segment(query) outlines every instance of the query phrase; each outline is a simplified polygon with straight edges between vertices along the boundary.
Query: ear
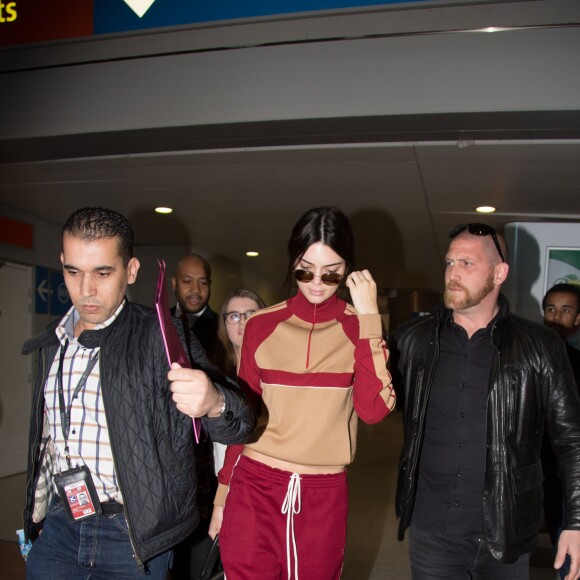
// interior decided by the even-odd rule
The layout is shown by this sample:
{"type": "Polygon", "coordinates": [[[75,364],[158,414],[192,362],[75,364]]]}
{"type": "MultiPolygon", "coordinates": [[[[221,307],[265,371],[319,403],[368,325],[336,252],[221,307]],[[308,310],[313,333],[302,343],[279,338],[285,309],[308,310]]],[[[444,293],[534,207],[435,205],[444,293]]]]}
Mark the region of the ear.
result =
{"type": "Polygon", "coordinates": [[[64,254],[65,253],[61,252],[60,257],[61,264],[64,266],[64,254]]]}
{"type": "Polygon", "coordinates": [[[509,266],[506,262],[501,262],[494,267],[494,280],[496,285],[501,285],[506,281],[509,271],[509,266]]]}
{"type": "Polygon", "coordinates": [[[137,273],[140,267],[140,262],[135,256],[129,260],[127,267],[128,275],[128,284],[133,284],[137,277],[137,273]]]}
{"type": "Polygon", "coordinates": [[[174,275],[171,280],[173,290],[175,291],[176,285],[176,278],[174,275]]]}
{"type": "Polygon", "coordinates": [[[579,311],[576,316],[574,321],[573,325],[576,329],[579,325],[580,327],[580,311],[579,311]]]}

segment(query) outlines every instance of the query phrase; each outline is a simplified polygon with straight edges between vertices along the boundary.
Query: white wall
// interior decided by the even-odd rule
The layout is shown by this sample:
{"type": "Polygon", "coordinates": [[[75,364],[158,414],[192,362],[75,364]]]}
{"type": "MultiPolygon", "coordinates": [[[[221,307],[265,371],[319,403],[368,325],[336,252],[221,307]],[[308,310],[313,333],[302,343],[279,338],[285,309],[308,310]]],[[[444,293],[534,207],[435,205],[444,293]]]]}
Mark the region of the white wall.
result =
{"type": "Polygon", "coordinates": [[[568,223],[533,223],[516,222],[505,225],[504,234],[510,248],[510,269],[508,281],[503,290],[510,301],[512,311],[519,315],[529,319],[541,322],[542,318],[541,303],[545,292],[547,251],[547,247],[566,247],[575,248],[580,247],[580,224],[568,223]]]}
{"type": "Polygon", "coordinates": [[[226,295],[231,291],[244,288],[252,290],[262,297],[266,304],[270,305],[286,297],[281,287],[282,279],[279,287],[272,287],[271,281],[265,278],[253,270],[238,263],[234,263],[229,259],[202,249],[175,245],[154,246],[150,245],[137,245],[134,251],[141,264],[136,283],[128,288],[128,294],[131,300],[149,306],[153,306],[154,296],[158,275],[157,259],[163,259],[166,263],[166,276],[168,287],[170,307],[175,304],[174,296],[171,287],[171,280],[178,260],[187,253],[196,253],[201,255],[209,261],[212,269],[212,282],[209,306],[215,311],[219,313],[226,295]]]}
{"type": "MultiPolygon", "coordinates": [[[[207,258],[212,266],[212,292],[210,304],[215,311],[219,311],[225,297],[230,291],[241,288],[247,288],[257,292],[269,305],[285,297],[281,287],[273,287],[270,281],[246,266],[233,263],[229,260],[204,248],[189,247],[185,245],[155,245],[135,244],[134,252],[141,264],[136,283],[127,289],[130,300],[153,307],[155,289],[158,273],[157,259],[164,259],[167,265],[167,277],[170,281],[178,259],[186,253],[195,252],[207,258]]],[[[0,206],[0,215],[33,225],[33,249],[27,249],[0,242],[0,259],[32,266],[38,265],[60,270],[61,234],[62,224],[53,223],[22,212],[16,212],[4,207],[0,206]]],[[[33,319],[33,333],[41,331],[50,321],[46,315],[35,315],[33,319]]],[[[36,288],[33,268],[32,275],[32,289],[36,288]]],[[[32,304],[34,309],[34,295],[32,304]]]]}
{"type": "Polygon", "coordinates": [[[25,471],[26,467],[31,395],[32,357],[21,356],[22,343],[31,335],[31,268],[8,262],[1,262],[0,267],[0,367],[2,371],[2,377],[0,381],[0,478],[25,471]]]}
{"type": "Polygon", "coordinates": [[[0,259],[31,265],[41,265],[52,268],[60,268],[60,257],[61,247],[60,234],[62,225],[25,213],[12,210],[6,207],[0,206],[0,216],[30,224],[33,228],[33,248],[29,249],[5,243],[0,243],[0,259]]]}
{"type": "Polygon", "coordinates": [[[578,56],[580,49],[580,28],[572,29],[537,29],[490,34],[473,33],[353,40],[188,54],[15,73],[0,89],[0,123],[2,139],[11,139],[137,129],[311,118],[476,112],[493,111],[576,110],[580,91],[578,56]]]}

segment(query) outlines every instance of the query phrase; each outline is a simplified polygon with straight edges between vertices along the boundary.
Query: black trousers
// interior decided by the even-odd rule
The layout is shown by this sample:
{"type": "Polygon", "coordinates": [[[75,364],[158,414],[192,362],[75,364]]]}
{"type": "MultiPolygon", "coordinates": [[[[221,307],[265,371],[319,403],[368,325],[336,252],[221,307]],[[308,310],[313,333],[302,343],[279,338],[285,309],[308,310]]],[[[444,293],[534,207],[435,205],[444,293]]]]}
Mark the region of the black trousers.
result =
{"type": "Polygon", "coordinates": [[[494,559],[489,552],[483,534],[479,536],[464,536],[441,535],[428,532],[411,525],[409,536],[409,552],[413,580],[529,580],[529,564],[530,554],[523,555],[514,564],[503,564],[494,559]]]}
{"type": "Polygon", "coordinates": [[[203,520],[193,533],[184,541],[174,548],[173,566],[171,570],[171,580],[198,580],[206,557],[211,547],[213,542],[208,533],[209,522],[203,520]]]}

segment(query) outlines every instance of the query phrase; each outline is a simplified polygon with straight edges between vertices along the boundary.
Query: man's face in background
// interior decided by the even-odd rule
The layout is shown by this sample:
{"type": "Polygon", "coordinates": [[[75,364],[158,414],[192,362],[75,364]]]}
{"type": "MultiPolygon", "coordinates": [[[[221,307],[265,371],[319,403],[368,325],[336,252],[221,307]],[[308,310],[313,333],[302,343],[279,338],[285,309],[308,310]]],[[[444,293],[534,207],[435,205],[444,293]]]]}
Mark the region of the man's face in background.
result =
{"type": "Polygon", "coordinates": [[[211,283],[203,261],[195,256],[187,256],[179,261],[177,266],[175,275],[172,279],[172,283],[176,298],[180,306],[181,312],[194,314],[199,312],[204,309],[208,302],[210,297],[210,289],[211,283]]]}
{"type": "Polygon", "coordinates": [[[553,292],[546,295],[544,310],[544,324],[555,330],[564,340],[576,332],[580,323],[580,316],[578,299],[575,294],[568,292],[553,292]]]}

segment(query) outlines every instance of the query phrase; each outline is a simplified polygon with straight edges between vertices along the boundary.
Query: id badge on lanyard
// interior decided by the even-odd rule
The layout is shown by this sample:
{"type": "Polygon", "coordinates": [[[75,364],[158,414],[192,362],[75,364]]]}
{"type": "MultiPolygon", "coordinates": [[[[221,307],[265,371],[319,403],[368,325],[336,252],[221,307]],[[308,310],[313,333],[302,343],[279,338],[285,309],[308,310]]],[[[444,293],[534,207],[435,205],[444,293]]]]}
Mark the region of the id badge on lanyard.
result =
{"type": "Polygon", "coordinates": [[[86,465],[69,469],[54,476],[54,481],[68,517],[70,521],[76,521],[97,515],[102,514],[102,507],[92,479],[90,471],[86,465]]]}
{"type": "Polygon", "coordinates": [[[73,522],[98,515],[102,513],[102,508],[89,468],[85,465],[74,467],[72,465],[68,443],[68,438],[70,427],[72,402],[84,386],[91,372],[98,360],[98,353],[91,358],[75,389],[67,409],[64,399],[63,376],[64,357],[68,346],[68,340],[61,347],[59,366],[57,376],[61,425],[65,443],[65,456],[68,467],[66,471],[56,474],[54,480],[57,490],[64,506],[69,520],[73,522]]]}

